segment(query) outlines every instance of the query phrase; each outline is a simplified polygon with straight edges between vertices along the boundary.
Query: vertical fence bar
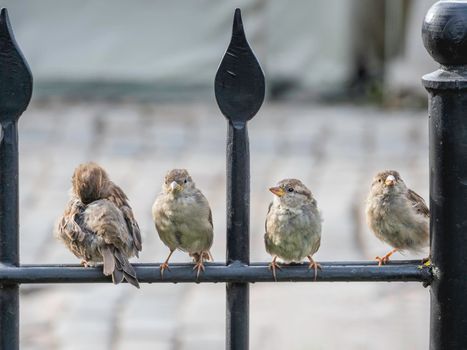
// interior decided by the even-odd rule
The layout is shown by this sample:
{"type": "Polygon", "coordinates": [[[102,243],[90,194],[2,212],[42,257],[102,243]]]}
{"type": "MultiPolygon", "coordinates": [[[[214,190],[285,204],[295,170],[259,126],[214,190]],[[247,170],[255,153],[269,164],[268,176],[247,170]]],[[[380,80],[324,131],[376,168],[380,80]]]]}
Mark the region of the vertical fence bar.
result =
{"type": "MultiPolygon", "coordinates": [[[[247,127],[247,123],[257,112],[261,106],[264,99],[265,89],[264,75],[258,62],[247,42],[244,32],[240,9],[236,9],[234,19],[231,42],[222,60],[215,79],[215,89],[216,99],[219,107],[228,120],[227,157],[227,264],[249,264],[249,222],[250,186],[249,149],[247,127]]],[[[226,349],[231,350],[247,350],[249,346],[249,285],[245,283],[226,283],[226,349]]]]}
{"type": "MultiPolygon", "coordinates": [[[[32,89],[32,78],[27,64],[17,46],[12,33],[6,9],[2,9],[0,15],[0,264],[19,266],[19,240],[18,233],[19,229],[18,212],[18,148],[17,125],[18,118],[26,108],[31,97],[32,89]]],[[[0,284],[0,350],[12,350],[19,349],[19,284],[0,284]]]]}
{"type": "Polygon", "coordinates": [[[443,1],[435,4],[427,13],[422,30],[423,41],[427,50],[436,61],[441,64],[440,69],[423,77],[423,83],[429,94],[430,181],[431,239],[431,253],[434,277],[431,287],[431,313],[430,350],[467,349],[467,39],[467,2],[443,1]]]}
{"type": "MultiPolygon", "coordinates": [[[[250,180],[249,173],[249,150],[247,128],[246,124],[235,126],[229,122],[228,127],[227,152],[227,263],[231,264],[238,261],[244,264],[249,264],[249,209],[250,191],[249,184],[250,180]]],[[[248,349],[249,333],[249,285],[245,283],[226,283],[227,297],[227,349],[248,349]]]]}

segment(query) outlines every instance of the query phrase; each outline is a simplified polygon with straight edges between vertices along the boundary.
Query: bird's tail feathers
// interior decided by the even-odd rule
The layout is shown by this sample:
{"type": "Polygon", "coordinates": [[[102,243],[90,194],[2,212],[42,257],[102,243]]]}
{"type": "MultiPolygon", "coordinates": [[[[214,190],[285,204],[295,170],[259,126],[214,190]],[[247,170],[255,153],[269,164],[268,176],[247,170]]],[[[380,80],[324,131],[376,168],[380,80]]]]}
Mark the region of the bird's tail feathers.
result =
{"type": "Polygon", "coordinates": [[[101,250],[101,252],[103,259],[103,274],[107,276],[112,275],[115,269],[115,258],[112,251],[111,251],[110,247],[106,247],[101,250]]]}
{"type": "Polygon", "coordinates": [[[120,251],[120,250],[114,247],[107,246],[101,250],[103,258],[103,265],[104,263],[103,271],[106,276],[112,275],[112,280],[114,284],[120,284],[124,279],[128,280],[126,281],[139,289],[139,284],[136,276],[136,272],[128,260],[120,251]]]}
{"type": "Polygon", "coordinates": [[[139,289],[139,283],[137,279],[136,273],[133,267],[128,260],[119,250],[115,248],[114,251],[114,256],[116,259],[115,269],[113,276],[114,283],[116,284],[120,283],[124,279],[126,279],[128,283],[132,284],[134,286],[139,289]],[[115,271],[118,271],[117,275],[115,271]],[[114,279],[114,275],[116,275],[115,278],[114,279]]]}

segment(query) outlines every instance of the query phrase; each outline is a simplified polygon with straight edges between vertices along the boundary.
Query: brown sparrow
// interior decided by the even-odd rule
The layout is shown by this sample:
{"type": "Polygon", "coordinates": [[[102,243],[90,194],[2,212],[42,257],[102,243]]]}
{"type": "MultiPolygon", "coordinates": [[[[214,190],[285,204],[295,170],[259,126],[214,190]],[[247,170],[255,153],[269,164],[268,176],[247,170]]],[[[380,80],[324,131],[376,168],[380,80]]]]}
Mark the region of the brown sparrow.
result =
{"type": "Polygon", "coordinates": [[[367,223],[370,228],[378,238],[393,247],[394,249],[382,257],[377,256],[376,259],[380,266],[387,263],[391,255],[397,251],[412,251],[416,252],[429,245],[429,211],[422,197],[407,187],[397,171],[391,170],[379,172],[374,178],[371,187],[366,206],[366,213],[367,223]]]}
{"type": "Polygon", "coordinates": [[[103,272],[106,276],[112,275],[113,284],[118,284],[124,279],[131,284],[139,288],[138,282],[135,271],[128,259],[137,255],[142,248],[140,231],[127,198],[122,189],[109,180],[107,173],[98,165],[94,163],[87,163],[78,166],[75,170],[72,179],[71,197],[63,215],[56,226],[56,234],[76,257],[82,259],[81,263],[85,266],[92,266],[99,262],[103,262],[103,272]]]}
{"type": "Polygon", "coordinates": [[[287,263],[296,262],[301,262],[306,257],[310,260],[309,269],[314,268],[314,275],[316,281],[317,270],[321,266],[313,260],[312,255],[316,253],[320,246],[321,234],[321,216],[317,207],[317,203],[309,189],[299,180],[295,179],[284,179],[277,184],[277,186],[269,189],[275,196],[273,202],[270,204],[265,224],[266,232],[264,236],[266,251],[274,257],[269,266],[272,271],[275,281],[276,279],[276,268],[280,268],[276,261],[277,257],[287,263]]]}
{"type": "Polygon", "coordinates": [[[168,261],[173,253],[176,249],[186,252],[194,259],[195,265],[193,270],[197,269],[197,278],[201,270],[204,270],[203,260],[208,260],[212,258],[209,251],[213,242],[213,233],[212,214],[207,200],[200,190],[197,189],[191,177],[185,169],[173,169],[167,173],[162,187],[162,191],[157,197],[152,208],[152,213],[156,228],[160,238],[165,245],[171,250],[165,262],[160,265],[161,277],[165,269],[169,269],[168,261]]]}

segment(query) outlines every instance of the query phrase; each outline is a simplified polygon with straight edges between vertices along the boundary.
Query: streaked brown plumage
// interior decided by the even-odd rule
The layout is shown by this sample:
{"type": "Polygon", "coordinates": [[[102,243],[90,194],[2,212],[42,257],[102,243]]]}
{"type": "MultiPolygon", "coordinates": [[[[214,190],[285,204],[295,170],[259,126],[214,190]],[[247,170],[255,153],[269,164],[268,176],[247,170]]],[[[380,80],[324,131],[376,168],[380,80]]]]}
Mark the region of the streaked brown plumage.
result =
{"type": "Polygon", "coordinates": [[[212,259],[210,251],[213,241],[213,227],[211,210],[208,202],[200,190],[196,188],[195,184],[186,169],[173,169],[167,173],[162,187],[162,191],[157,197],[152,208],[152,213],[156,228],[160,238],[165,245],[171,250],[165,262],[160,265],[161,277],[165,269],[169,269],[168,262],[173,252],[177,249],[187,252],[194,259],[197,276],[204,267],[203,261],[212,259]]]}
{"type": "Polygon", "coordinates": [[[378,238],[393,247],[394,249],[382,257],[377,256],[376,259],[380,265],[387,263],[391,255],[397,251],[410,251],[417,252],[429,245],[429,219],[430,215],[429,210],[422,197],[407,187],[397,171],[391,170],[379,172],[374,178],[367,201],[366,210],[367,223],[370,228],[378,238]]]}
{"type": "Polygon", "coordinates": [[[103,168],[93,162],[79,165],[75,170],[72,179],[71,197],[63,215],[59,220],[56,229],[56,234],[65,244],[75,256],[82,259],[82,265],[94,265],[99,262],[103,262],[103,271],[105,275],[112,275],[112,279],[115,284],[120,283],[123,279],[139,288],[136,274],[128,259],[137,255],[142,248],[140,229],[135,219],[127,197],[120,187],[112,182],[103,168]]]}

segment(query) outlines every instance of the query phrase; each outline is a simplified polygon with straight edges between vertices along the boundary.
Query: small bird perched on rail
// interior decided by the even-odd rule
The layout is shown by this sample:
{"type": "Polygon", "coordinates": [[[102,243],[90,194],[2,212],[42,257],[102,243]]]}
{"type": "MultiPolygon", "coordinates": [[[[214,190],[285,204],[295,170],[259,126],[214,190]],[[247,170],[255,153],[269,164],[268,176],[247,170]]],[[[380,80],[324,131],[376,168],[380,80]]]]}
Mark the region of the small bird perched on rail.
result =
{"type": "Polygon", "coordinates": [[[314,269],[315,281],[317,276],[317,269],[321,268],[319,264],[314,261],[312,257],[320,247],[321,235],[321,216],[318,208],[317,203],[309,189],[299,180],[294,179],[284,179],[277,184],[277,186],[269,189],[275,196],[273,202],[270,204],[265,225],[266,232],[264,236],[266,251],[274,257],[269,266],[272,271],[274,279],[276,280],[276,268],[280,268],[276,261],[278,257],[286,263],[296,262],[302,262],[306,256],[310,262],[309,267],[314,269]]]}
{"type": "Polygon", "coordinates": [[[213,259],[209,251],[213,242],[213,231],[212,214],[207,200],[200,190],[196,188],[195,184],[186,169],[173,169],[167,173],[162,187],[162,191],[157,197],[152,208],[152,213],[156,228],[160,238],[165,245],[171,250],[165,262],[160,265],[161,277],[166,269],[170,271],[168,263],[171,256],[176,249],[186,252],[194,259],[195,265],[193,270],[197,269],[197,279],[201,270],[205,271],[203,261],[213,259]]]}
{"type": "Polygon", "coordinates": [[[99,262],[103,262],[103,273],[107,276],[112,275],[113,284],[118,284],[124,279],[139,289],[139,285],[135,271],[128,259],[134,256],[138,256],[138,252],[142,249],[140,230],[126,196],[122,189],[112,182],[103,168],[93,162],[79,165],[75,170],[72,179],[71,197],[63,215],[56,226],[56,234],[65,244],[76,257],[82,259],[81,263],[85,266],[92,266],[99,262]]]}
{"type": "Polygon", "coordinates": [[[418,252],[429,245],[429,210],[422,197],[407,187],[397,171],[391,170],[387,170],[378,173],[374,178],[367,201],[366,208],[366,212],[367,224],[378,238],[393,247],[394,249],[382,257],[378,256],[375,258],[380,266],[387,263],[391,255],[397,251],[409,251],[418,252]]]}

